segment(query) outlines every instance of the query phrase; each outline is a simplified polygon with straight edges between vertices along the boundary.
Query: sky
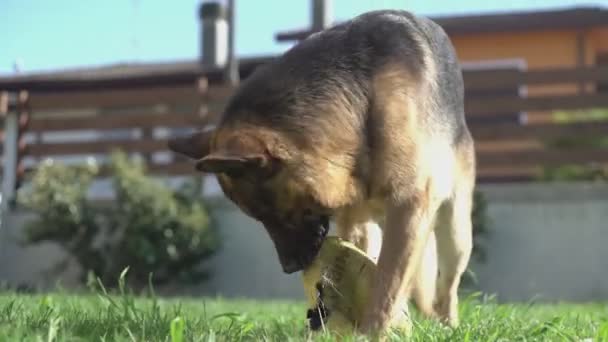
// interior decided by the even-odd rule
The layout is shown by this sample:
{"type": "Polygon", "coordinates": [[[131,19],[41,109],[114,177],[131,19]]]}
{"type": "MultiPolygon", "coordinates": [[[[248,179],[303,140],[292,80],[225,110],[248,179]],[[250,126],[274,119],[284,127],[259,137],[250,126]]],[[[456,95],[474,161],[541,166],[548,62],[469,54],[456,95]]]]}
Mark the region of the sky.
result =
{"type": "MultiPolygon", "coordinates": [[[[196,59],[199,54],[199,24],[196,12],[201,0],[115,0],[91,1],[65,0],[0,0],[0,75],[9,75],[15,73],[15,66],[22,72],[33,72],[121,63],[148,62],[165,62],[196,59]]],[[[291,43],[277,43],[274,36],[277,32],[308,27],[310,22],[310,0],[236,0],[236,56],[250,56],[276,54],[288,49],[291,43]]],[[[431,16],[558,8],[578,6],[608,6],[608,0],[511,0],[507,1],[485,0],[332,0],[334,21],[341,21],[370,10],[386,8],[406,9],[421,15],[431,16]]]]}

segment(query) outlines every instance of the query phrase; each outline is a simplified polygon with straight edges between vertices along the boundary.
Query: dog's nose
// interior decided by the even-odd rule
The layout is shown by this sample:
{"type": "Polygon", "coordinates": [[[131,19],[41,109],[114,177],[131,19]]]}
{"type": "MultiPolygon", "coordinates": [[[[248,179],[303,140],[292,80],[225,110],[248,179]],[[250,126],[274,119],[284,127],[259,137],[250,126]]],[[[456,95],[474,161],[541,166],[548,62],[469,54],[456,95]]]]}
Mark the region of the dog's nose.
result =
{"type": "Polygon", "coordinates": [[[302,268],[301,264],[295,259],[289,259],[281,263],[284,273],[289,274],[296,272],[301,270],[302,268]]]}

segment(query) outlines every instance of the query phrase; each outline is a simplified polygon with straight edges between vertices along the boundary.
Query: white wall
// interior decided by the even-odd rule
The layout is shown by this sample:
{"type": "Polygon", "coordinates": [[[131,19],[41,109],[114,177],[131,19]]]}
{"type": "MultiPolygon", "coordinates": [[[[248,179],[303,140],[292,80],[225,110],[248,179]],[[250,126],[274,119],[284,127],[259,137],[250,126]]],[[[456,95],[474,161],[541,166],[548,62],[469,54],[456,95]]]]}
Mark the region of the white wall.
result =
{"type": "MultiPolygon", "coordinates": [[[[481,291],[497,294],[501,301],[524,301],[534,298],[541,300],[563,300],[582,301],[608,299],[608,189],[608,184],[564,184],[487,185],[480,187],[489,201],[488,212],[492,222],[491,231],[487,238],[488,261],[483,265],[473,265],[481,291]]],[[[210,263],[214,277],[203,286],[190,292],[231,297],[279,298],[302,298],[302,287],[299,275],[286,275],[282,273],[273,247],[262,226],[240,213],[234,206],[222,199],[216,199],[212,203],[215,215],[220,218],[220,230],[223,237],[223,248],[210,263]]],[[[40,281],[41,270],[60,252],[51,245],[35,248],[22,249],[14,243],[20,224],[16,221],[1,239],[0,281],[33,283],[40,281]]],[[[43,282],[50,286],[55,279],[50,278],[43,282]]],[[[19,221],[18,215],[11,219],[19,221]]]]}
{"type": "Polygon", "coordinates": [[[527,300],[535,296],[540,300],[557,300],[588,301],[608,298],[608,184],[579,184],[539,184],[495,186],[485,186],[483,190],[490,202],[488,210],[492,221],[492,232],[489,236],[488,262],[476,267],[480,287],[484,291],[497,294],[501,300],[527,300]]]}

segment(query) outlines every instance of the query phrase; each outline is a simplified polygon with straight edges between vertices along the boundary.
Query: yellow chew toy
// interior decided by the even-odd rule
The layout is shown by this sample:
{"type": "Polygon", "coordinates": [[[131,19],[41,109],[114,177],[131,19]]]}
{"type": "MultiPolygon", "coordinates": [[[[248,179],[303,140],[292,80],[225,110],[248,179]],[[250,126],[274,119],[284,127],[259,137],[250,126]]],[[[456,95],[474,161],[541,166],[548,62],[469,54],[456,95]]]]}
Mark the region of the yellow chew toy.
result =
{"type": "MultiPolygon", "coordinates": [[[[306,298],[309,305],[307,314],[310,330],[328,330],[334,332],[346,333],[353,332],[361,320],[368,303],[373,276],[376,271],[376,265],[367,255],[352,244],[337,237],[330,236],[326,238],[317,256],[311,265],[302,274],[306,298]]],[[[400,327],[408,329],[410,323],[406,311],[401,310],[399,314],[393,319],[392,327],[400,327]]]]}

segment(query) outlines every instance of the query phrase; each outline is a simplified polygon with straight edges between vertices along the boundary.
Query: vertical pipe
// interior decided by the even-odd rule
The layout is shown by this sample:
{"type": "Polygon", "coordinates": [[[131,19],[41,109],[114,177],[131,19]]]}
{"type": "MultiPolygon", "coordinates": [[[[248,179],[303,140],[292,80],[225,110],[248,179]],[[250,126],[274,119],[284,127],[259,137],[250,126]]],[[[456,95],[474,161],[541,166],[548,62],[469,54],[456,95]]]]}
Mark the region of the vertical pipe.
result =
{"type": "Polygon", "coordinates": [[[207,69],[225,68],[228,57],[228,34],[227,9],[220,2],[203,2],[199,9],[199,17],[201,24],[201,41],[200,45],[201,65],[207,69]]]}
{"type": "Polygon", "coordinates": [[[235,18],[236,8],[236,0],[228,0],[228,61],[227,65],[225,69],[225,79],[229,84],[234,85],[238,84],[240,80],[238,61],[236,55],[235,48],[236,50],[235,44],[236,22],[235,18]]]}
{"type": "Polygon", "coordinates": [[[332,21],[331,4],[331,0],[312,0],[312,31],[319,31],[329,27],[332,21]]]}

